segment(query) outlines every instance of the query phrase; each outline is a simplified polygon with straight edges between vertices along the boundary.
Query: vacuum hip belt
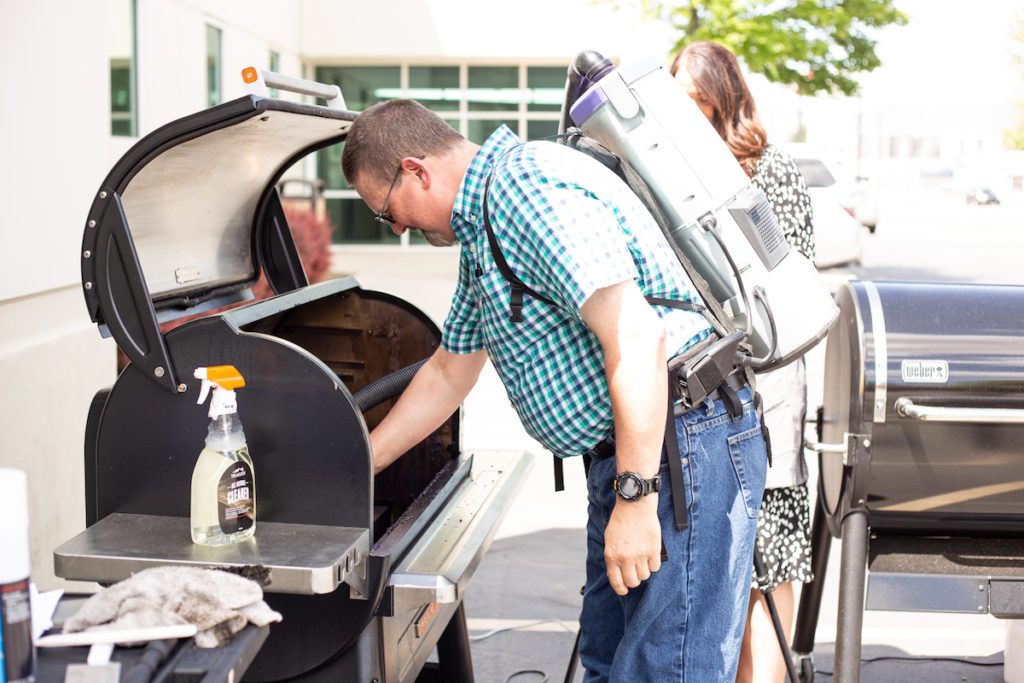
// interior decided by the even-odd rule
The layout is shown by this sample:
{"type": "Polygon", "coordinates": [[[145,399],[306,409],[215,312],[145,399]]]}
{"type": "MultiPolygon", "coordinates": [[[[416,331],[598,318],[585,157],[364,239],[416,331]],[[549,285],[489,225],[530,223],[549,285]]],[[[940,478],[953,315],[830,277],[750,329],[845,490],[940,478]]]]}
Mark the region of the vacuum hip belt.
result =
{"type": "MultiPolygon", "coordinates": [[[[713,402],[720,400],[725,400],[731,414],[736,417],[734,405],[739,406],[739,411],[742,415],[741,403],[736,395],[742,389],[748,385],[743,372],[735,372],[724,378],[720,384],[704,397],[713,402]]],[[[683,402],[677,403],[674,407],[674,415],[678,417],[698,408],[705,402],[701,400],[697,405],[688,405],[683,402]]]]}
{"type": "MultiPolygon", "coordinates": [[[[728,376],[705,397],[713,402],[720,400],[726,400],[731,409],[730,398],[747,385],[746,380],[742,373],[737,372],[728,376]]],[[[603,439],[585,453],[589,458],[591,463],[599,462],[615,455],[615,438],[613,433],[603,439]]],[[[684,408],[683,404],[676,404],[674,411],[676,417],[687,413],[703,405],[703,400],[701,404],[684,408]]]]}

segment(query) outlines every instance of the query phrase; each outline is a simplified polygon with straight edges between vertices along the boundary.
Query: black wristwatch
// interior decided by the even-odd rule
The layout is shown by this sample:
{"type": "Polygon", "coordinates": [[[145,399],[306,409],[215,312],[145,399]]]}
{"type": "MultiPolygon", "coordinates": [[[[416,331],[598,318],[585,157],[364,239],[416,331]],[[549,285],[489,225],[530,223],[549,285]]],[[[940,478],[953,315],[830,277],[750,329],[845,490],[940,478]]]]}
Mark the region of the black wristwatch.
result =
{"type": "Polygon", "coordinates": [[[651,479],[644,479],[636,472],[625,471],[617,475],[613,483],[613,488],[621,499],[627,502],[634,502],[647,495],[654,492],[658,492],[660,488],[660,480],[657,476],[651,479]]]}

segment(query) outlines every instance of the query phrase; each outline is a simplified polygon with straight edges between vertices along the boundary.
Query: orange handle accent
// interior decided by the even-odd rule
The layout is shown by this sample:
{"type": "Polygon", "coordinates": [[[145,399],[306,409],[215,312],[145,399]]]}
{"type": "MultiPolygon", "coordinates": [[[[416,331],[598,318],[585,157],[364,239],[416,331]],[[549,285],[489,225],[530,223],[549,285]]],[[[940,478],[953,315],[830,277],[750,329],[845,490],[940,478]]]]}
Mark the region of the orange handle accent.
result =
{"type": "Polygon", "coordinates": [[[234,366],[228,365],[207,367],[207,379],[216,383],[225,389],[232,390],[245,386],[245,381],[238,370],[234,366]]]}
{"type": "Polygon", "coordinates": [[[248,67],[242,70],[242,78],[245,83],[250,84],[258,80],[258,74],[257,70],[253,67],[248,67]]]}

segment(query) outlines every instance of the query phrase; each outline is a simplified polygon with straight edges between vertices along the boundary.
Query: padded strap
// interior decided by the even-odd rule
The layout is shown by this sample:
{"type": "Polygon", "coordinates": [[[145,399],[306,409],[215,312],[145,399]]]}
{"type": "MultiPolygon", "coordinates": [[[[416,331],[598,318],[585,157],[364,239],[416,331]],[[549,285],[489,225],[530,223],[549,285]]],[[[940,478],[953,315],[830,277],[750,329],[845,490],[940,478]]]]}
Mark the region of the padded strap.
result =
{"type": "Polygon", "coordinates": [[[489,217],[488,198],[489,194],[490,174],[485,181],[483,204],[484,225],[492,255],[496,265],[504,278],[509,282],[510,300],[510,322],[519,324],[522,320],[523,292],[554,307],[555,302],[525,285],[512,271],[504,257],[498,244],[489,217]]]}
{"type": "Polygon", "coordinates": [[[685,488],[682,473],[682,463],[675,426],[674,407],[670,390],[668,403],[667,418],[664,441],[669,468],[671,488],[672,492],[675,522],[677,530],[685,530],[688,525],[685,488]]]}

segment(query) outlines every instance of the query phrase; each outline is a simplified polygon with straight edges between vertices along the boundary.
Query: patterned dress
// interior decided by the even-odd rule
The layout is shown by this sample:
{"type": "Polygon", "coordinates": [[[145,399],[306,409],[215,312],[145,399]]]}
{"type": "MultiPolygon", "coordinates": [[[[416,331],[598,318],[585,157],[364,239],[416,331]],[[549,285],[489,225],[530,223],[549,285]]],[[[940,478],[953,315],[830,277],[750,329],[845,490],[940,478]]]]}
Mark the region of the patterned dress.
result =
{"type": "MultiPolygon", "coordinates": [[[[806,380],[802,360],[761,376],[757,385],[765,404],[765,418],[773,444],[773,465],[769,470],[769,481],[764,493],[757,529],[757,547],[768,571],[760,582],[755,575],[751,586],[765,591],[788,581],[811,582],[809,500],[806,481],[807,473],[802,447],[804,417],[806,410],[806,380]]],[[[765,193],[787,241],[813,262],[815,248],[810,195],[803,177],[790,155],[770,144],[756,165],[752,182],[765,193]]]]}

